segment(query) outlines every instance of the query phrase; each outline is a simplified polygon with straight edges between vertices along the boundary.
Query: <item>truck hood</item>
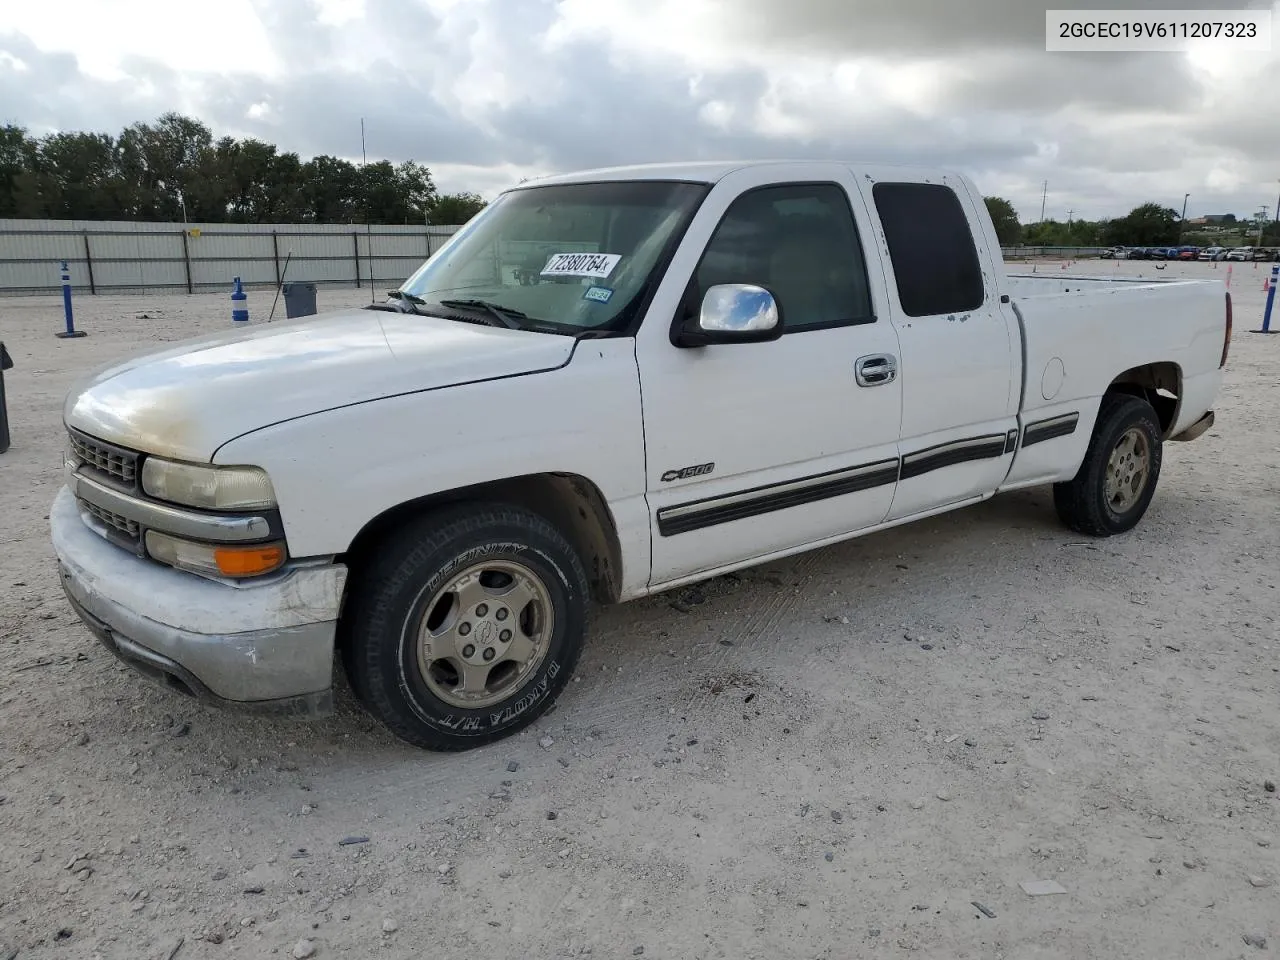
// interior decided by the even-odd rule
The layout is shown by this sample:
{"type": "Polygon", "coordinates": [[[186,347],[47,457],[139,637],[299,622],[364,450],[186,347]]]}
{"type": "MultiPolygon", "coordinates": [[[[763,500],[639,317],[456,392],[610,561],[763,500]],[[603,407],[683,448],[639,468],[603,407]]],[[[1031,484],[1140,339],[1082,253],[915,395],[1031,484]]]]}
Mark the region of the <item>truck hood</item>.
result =
{"type": "Polygon", "coordinates": [[[297,320],[276,322],[191,340],[101,370],[67,395],[63,414],[67,425],[120,446],[188,461],[209,462],[219,446],[238,436],[281,421],[385,397],[555,369],[569,362],[576,341],[569,336],[495,328],[426,316],[363,309],[297,320]]]}

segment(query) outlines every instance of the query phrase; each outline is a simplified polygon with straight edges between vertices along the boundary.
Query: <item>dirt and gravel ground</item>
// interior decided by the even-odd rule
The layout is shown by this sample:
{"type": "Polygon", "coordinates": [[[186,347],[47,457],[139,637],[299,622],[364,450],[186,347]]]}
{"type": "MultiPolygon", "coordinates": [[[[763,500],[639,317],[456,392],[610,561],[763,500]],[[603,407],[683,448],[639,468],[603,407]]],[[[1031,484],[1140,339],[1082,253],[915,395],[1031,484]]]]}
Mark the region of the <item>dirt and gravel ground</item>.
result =
{"type": "MultiPolygon", "coordinates": [[[[78,297],[79,341],[53,338],[62,321],[57,299],[0,300],[0,332],[17,364],[7,375],[14,447],[0,458],[0,960],[53,957],[190,959],[240,956],[544,958],[569,956],[671,958],[1223,958],[1275,954],[1280,940],[1280,803],[1266,782],[1280,780],[1280,473],[1280,339],[1247,334],[1261,319],[1263,269],[1235,266],[1236,338],[1216,428],[1199,442],[1168,446],[1160,489],[1144,524],[1128,537],[1088,543],[1057,525],[1047,491],[1038,490],[598,614],[579,675],[558,708],[524,735],[460,757],[420,753],[390,738],[343,692],[336,717],[317,722],[274,722],[220,714],[147,684],[98,647],[67,607],[55,578],[45,516],[61,478],[60,399],[80,374],[117,357],[229,324],[226,297],[78,297]],[[1066,893],[1032,898],[1020,883],[1053,879],[1066,893]]],[[[1130,264],[1109,271],[1222,276],[1221,266],[1130,264]]],[[[321,309],[363,302],[368,291],[320,291],[321,309]]],[[[269,308],[269,294],[252,294],[254,317],[269,308]]]]}

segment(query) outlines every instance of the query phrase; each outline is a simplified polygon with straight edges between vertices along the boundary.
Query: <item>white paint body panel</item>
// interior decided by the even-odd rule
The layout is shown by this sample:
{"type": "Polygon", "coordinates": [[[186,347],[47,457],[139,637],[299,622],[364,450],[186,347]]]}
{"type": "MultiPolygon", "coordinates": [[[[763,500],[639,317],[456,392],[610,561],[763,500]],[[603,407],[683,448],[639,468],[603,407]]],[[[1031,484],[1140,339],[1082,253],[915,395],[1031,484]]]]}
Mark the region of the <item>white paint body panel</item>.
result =
{"type": "MultiPolygon", "coordinates": [[[[865,236],[871,229],[846,166],[834,164],[752,166],[726,175],[700,208],[671,263],[637,337],[637,353],[645,406],[644,417],[648,454],[647,485],[654,522],[652,582],[656,585],[764,552],[783,550],[837,533],[851,532],[880,523],[890,507],[894,489],[892,483],[672,536],[662,536],[656,520],[660,512],[679,504],[722,496],[897,457],[902,388],[900,379],[870,389],[856,386],[855,361],[864,355],[898,352],[897,334],[886,318],[869,324],[796,332],[771,342],[678,349],[670,343],[670,328],[679,301],[718,223],[731,203],[746,190],[779,182],[837,182],[849,193],[859,232],[865,236]],[[714,474],[686,480],[662,482],[664,471],[714,462],[714,474]]],[[[872,270],[872,304],[884,301],[883,277],[872,270]]]]}
{"type": "Polygon", "coordinates": [[[68,397],[63,414],[67,424],[125,447],[184,460],[207,462],[221,443],[269,424],[389,396],[556,368],[567,362],[574,343],[567,338],[501,329],[408,314],[357,310],[261,325],[195,339],[106,368],[68,397]]]}
{"type": "MultiPolygon", "coordinates": [[[[575,473],[593,482],[607,502],[620,541],[622,600],[983,499],[1002,489],[1071,478],[1079,467],[1103,391],[1122,370],[1153,362],[1176,362],[1184,379],[1175,433],[1210,410],[1222,379],[1223,288],[1219,283],[1085,281],[1006,276],[992,225],[973,183],[940,170],[805,163],[715,163],[595,171],[534,182],[647,178],[702,180],[714,185],[667,268],[635,337],[581,341],[394,313],[363,311],[266,325],[188,343],[105,370],[66,400],[66,422],[104,440],[150,453],[196,461],[263,466],[271,476],[293,557],[341,554],[372,519],[400,503],[478,483],[538,473],[575,473]],[[679,350],[668,340],[673,311],[721,213],[747,187],[798,180],[836,181],[847,189],[867,258],[876,323],[787,335],[774,342],[679,350]],[[964,319],[903,317],[870,190],[875,179],[945,182],[955,187],[971,219],[986,277],[987,303],[964,319]],[[658,512],[691,502],[912,454],[931,446],[998,434],[1068,412],[1081,416],[1074,433],[996,457],[945,467],[914,478],[665,537],[658,532],[658,512]],[[853,361],[873,352],[895,354],[902,366],[893,386],[856,388],[853,361]],[[663,472],[713,461],[714,473],[666,483],[663,472]],[[1058,361],[1062,369],[1051,399],[1043,397],[1044,369],[1058,361]]],[[[175,600],[99,572],[96,581],[167,622],[176,622],[175,600]]],[[[122,572],[140,561],[121,554],[122,572]]]]}

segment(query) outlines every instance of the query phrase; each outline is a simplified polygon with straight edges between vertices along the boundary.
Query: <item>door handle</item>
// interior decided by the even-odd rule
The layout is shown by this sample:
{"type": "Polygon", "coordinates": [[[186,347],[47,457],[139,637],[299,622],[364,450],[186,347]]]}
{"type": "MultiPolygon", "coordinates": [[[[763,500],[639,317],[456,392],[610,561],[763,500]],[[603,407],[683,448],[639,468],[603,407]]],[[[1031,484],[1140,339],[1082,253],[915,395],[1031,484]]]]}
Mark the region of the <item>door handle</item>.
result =
{"type": "Polygon", "coordinates": [[[878,386],[891,382],[896,378],[897,368],[897,360],[893,355],[885,354],[879,354],[859,358],[855,364],[855,375],[858,385],[864,387],[878,386]]]}

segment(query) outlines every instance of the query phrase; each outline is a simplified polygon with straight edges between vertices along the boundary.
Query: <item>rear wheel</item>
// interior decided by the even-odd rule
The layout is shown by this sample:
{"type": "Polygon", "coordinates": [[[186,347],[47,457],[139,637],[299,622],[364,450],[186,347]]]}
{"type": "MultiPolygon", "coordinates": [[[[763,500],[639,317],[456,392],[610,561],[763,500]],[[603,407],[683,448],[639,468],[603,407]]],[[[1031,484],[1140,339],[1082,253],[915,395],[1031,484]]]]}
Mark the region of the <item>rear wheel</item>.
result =
{"type": "Polygon", "coordinates": [[[350,592],[344,655],[352,688],[368,710],[405,741],[431,750],[462,750],[497,740],[526,727],[553,705],[575,668],[583,643],[588,588],[584,568],[569,542],[541,516],[507,505],[452,507],[423,517],[378,546],[376,559],[359,574],[350,592]]]}
{"type": "Polygon", "coordinates": [[[1079,471],[1072,480],[1054,485],[1054,503],[1060,518],[1071,529],[1090,536],[1108,536],[1129,531],[1141,520],[1154,496],[1162,461],[1161,428],[1155,411],[1146,400],[1126,394],[1109,394],[1103,398],[1092,438],[1079,471]]]}

